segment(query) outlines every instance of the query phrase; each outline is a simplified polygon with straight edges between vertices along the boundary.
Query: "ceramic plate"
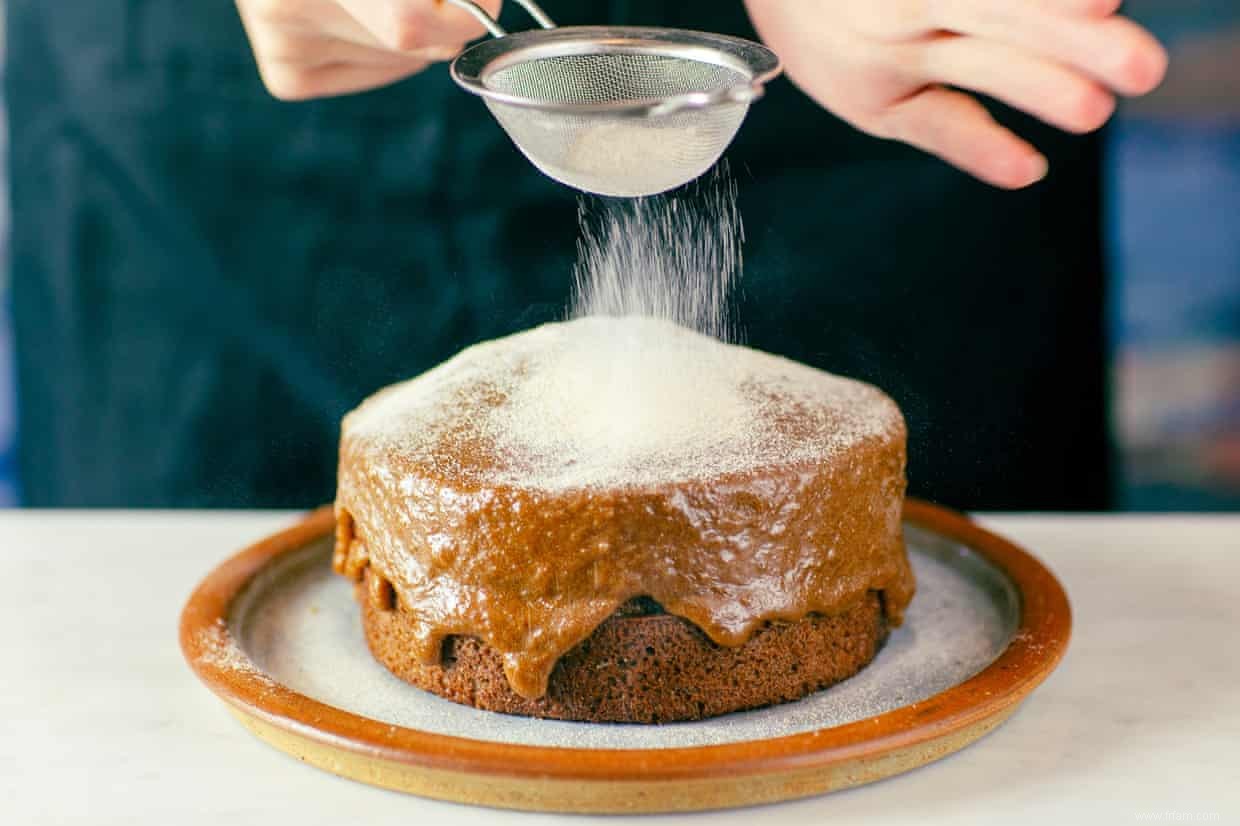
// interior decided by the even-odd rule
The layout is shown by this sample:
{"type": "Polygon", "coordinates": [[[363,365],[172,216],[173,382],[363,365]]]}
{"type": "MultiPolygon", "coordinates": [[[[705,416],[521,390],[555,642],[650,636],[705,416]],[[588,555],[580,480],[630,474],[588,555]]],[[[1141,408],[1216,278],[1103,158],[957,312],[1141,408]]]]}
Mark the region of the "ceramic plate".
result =
{"type": "Polygon", "coordinates": [[[333,518],[327,509],[237,555],[212,572],[193,594],[182,615],[181,644],[190,665],[256,735],[307,762],[361,781],[441,799],[523,809],[586,812],[638,812],[705,809],[800,797],[864,783],[914,768],[957,750],[999,725],[1060,660],[1067,643],[1071,619],[1065,594],[1051,573],[1025,552],[950,511],[910,500],[906,507],[906,540],[919,587],[902,627],[895,629],[874,661],[855,677],[796,702],[699,721],[653,725],[575,723],[510,716],[461,706],[403,683],[376,662],[366,648],[351,583],[330,571],[333,518]]]}

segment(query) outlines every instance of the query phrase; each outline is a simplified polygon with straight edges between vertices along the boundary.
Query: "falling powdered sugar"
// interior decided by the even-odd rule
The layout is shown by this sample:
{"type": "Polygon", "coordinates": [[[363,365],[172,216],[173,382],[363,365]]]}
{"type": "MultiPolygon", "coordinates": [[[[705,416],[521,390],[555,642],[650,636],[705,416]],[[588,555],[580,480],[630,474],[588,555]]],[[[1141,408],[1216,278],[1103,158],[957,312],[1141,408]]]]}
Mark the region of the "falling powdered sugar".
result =
{"type": "Polygon", "coordinates": [[[471,347],[421,377],[378,393],[345,419],[345,435],[377,443],[442,476],[550,490],[596,487],[649,486],[826,459],[871,436],[888,436],[904,426],[895,404],[875,388],[762,352],[724,342],[736,339],[730,301],[741,272],[743,235],[733,183],[724,170],[676,195],[622,202],[582,201],[582,234],[570,313],[573,319],[471,347]]]}
{"type": "Polygon", "coordinates": [[[583,199],[579,212],[581,231],[570,312],[572,318],[599,316],[642,316],[664,319],[724,341],[736,340],[730,304],[742,270],[743,225],[737,207],[737,188],[725,169],[676,195],[624,201],[599,202],[583,199]]]}

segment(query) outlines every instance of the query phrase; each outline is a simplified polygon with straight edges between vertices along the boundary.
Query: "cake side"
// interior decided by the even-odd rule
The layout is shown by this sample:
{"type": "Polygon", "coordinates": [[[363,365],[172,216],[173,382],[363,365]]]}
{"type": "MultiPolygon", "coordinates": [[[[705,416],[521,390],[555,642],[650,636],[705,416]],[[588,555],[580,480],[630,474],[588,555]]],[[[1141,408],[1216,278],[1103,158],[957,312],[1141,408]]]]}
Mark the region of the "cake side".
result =
{"type": "Polygon", "coordinates": [[[579,492],[552,498],[509,488],[462,491],[435,480],[400,474],[366,456],[344,456],[337,505],[340,524],[336,569],[357,576],[367,567],[391,585],[394,603],[411,618],[411,653],[421,664],[436,664],[447,636],[476,636],[502,654],[506,676],[516,692],[530,698],[542,695],[556,661],[631,598],[650,595],[672,614],[694,623],[716,644],[735,647],[745,643],[758,627],[773,620],[795,621],[811,613],[830,616],[845,611],[870,591],[882,592],[888,621],[897,626],[914,589],[900,528],[903,481],[901,450],[858,447],[856,462],[874,470],[854,474],[852,463],[750,476],[731,484],[683,485],[664,491],[579,492]]]}
{"type": "Polygon", "coordinates": [[[486,710],[519,715],[590,722],[657,723],[698,719],[795,700],[851,677],[873,659],[886,636],[887,624],[878,593],[872,592],[855,605],[831,617],[812,615],[793,623],[775,621],[762,627],[743,645],[733,648],[717,646],[689,621],[664,613],[632,612],[624,605],[557,661],[542,697],[526,698],[513,691],[506,678],[501,655],[483,641],[463,635],[446,638],[440,663],[424,664],[409,655],[409,644],[415,629],[410,617],[387,600],[383,587],[371,585],[377,575],[368,571],[357,586],[368,647],[376,659],[402,680],[455,702],[486,710]]]}
{"type": "MultiPolygon", "coordinates": [[[[769,624],[845,614],[873,592],[881,593],[886,622],[897,625],[914,589],[900,524],[904,488],[905,429],[896,405],[875,388],[762,354],[677,332],[668,334],[667,359],[731,363],[699,377],[710,405],[683,413],[684,397],[660,408],[686,442],[634,434],[624,450],[610,451],[608,439],[627,424],[631,394],[610,395],[582,407],[604,421],[566,424],[564,438],[529,417],[575,404],[576,395],[561,393],[559,357],[575,359],[571,344],[599,329],[574,321],[475,348],[472,357],[447,362],[432,375],[382,392],[345,420],[341,435],[336,568],[357,579],[370,571],[407,622],[404,645],[419,667],[437,666],[448,638],[474,637],[500,660],[513,692],[529,701],[545,695],[555,664],[633,597],[649,596],[721,647],[738,649],[769,624]],[[548,398],[530,400],[528,387],[543,388],[548,398]]],[[[632,390],[637,395],[670,386],[660,379],[632,390]]]]}

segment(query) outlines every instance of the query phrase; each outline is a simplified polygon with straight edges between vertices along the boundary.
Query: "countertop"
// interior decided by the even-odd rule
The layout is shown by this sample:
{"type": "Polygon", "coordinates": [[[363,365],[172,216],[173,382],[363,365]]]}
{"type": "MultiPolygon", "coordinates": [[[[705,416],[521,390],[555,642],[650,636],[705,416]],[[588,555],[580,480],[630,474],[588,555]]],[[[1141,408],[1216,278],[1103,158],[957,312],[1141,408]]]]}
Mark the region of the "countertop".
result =
{"type": "MultiPolygon", "coordinates": [[[[419,799],[343,780],[295,761],[249,735],[182,662],[176,634],[180,608],[197,581],[226,556],[297,518],[289,512],[0,511],[0,652],[0,822],[7,824],[299,824],[559,824],[575,818],[492,811],[419,799]]],[[[895,778],[833,795],[736,811],[680,816],[585,818],[603,823],[788,824],[985,824],[1183,822],[1240,823],[1240,611],[1240,516],[1128,516],[986,515],[979,521],[1030,549],[1053,569],[1068,589],[1075,613],[1074,639],[1063,664],[1002,728],[954,756],[895,778]]]]}

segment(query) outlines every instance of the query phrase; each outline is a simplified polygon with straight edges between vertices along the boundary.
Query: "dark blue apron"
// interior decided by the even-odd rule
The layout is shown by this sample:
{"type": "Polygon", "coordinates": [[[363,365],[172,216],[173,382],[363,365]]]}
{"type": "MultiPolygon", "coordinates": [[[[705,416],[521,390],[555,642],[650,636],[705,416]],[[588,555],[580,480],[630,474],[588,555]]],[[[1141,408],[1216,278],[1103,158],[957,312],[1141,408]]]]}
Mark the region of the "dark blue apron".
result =
{"type": "MultiPolygon", "coordinates": [[[[332,498],[338,418],[373,389],[424,370],[467,344],[558,318],[565,303],[576,232],[576,196],[532,170],[476,100],[457,91],[442,65],[387,90],[296,105],[273,100],[263,91],[232,3],[107,0],[65,6],[43,0],[9,0],[7,77],[13,194],[12,297],[18,364],[21,486],[31,505],[308,506],[332,498]]],[[[880,384],[900,401],[911,424],[911,491],[963,508],[1098,508],[1108,501],[1098,140],[1064,137],[1004,112],[1048,151],[1054,172],[1047,182],[1025,193],[999,193],[906,148],[860,136],[779,81],[752,113],[729,155],[748,232],[741,319],[749,344],[880,384]]],[[[752,35],[738,2],[549,2],[549,10],[565,24],[606,21],[687,26],[752,35]]]]}

